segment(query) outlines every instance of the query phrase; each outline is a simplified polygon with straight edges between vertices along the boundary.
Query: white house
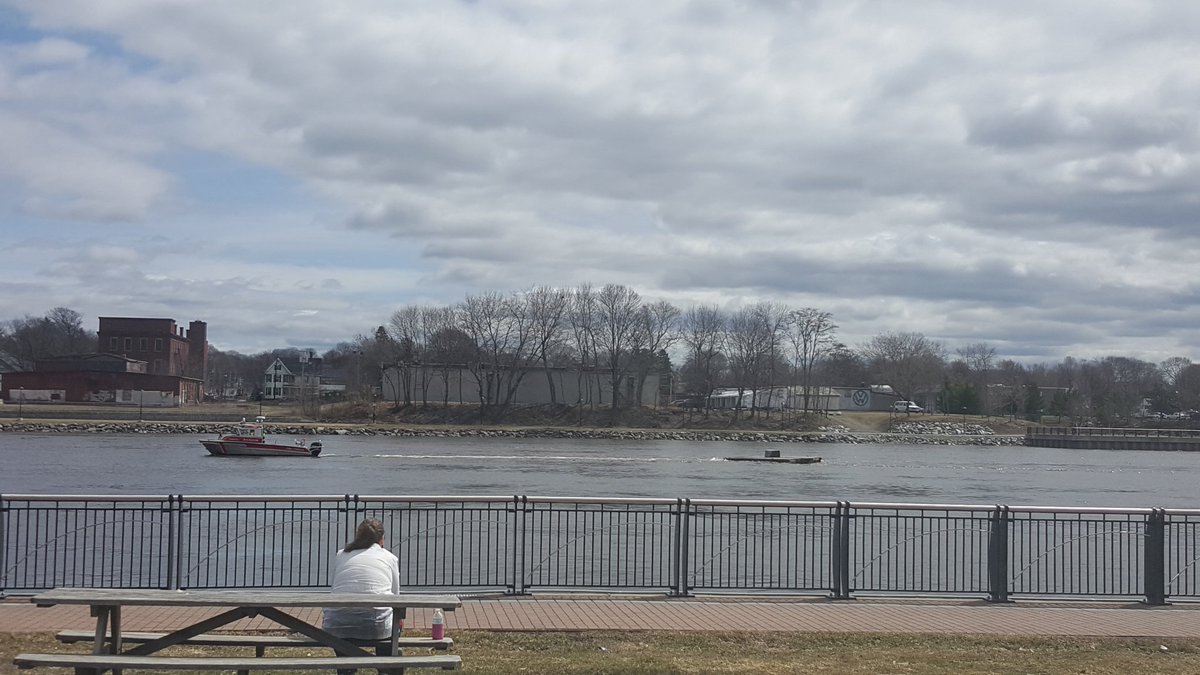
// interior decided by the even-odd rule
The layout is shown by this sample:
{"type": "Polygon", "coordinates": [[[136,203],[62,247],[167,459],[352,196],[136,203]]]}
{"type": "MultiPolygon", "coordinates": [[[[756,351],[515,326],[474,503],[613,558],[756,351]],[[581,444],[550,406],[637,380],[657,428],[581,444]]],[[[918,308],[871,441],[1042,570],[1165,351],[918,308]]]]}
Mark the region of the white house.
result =
{"type": "Polygon", "coordinates": [[[297,358],[277,358],[265,369],[263,383],[263,398],[269,400],[292,399],[300,398],[303,392],[318,392],[320,385],[321,359],[313,357],[311,352],[306,352],[297,358]]]}

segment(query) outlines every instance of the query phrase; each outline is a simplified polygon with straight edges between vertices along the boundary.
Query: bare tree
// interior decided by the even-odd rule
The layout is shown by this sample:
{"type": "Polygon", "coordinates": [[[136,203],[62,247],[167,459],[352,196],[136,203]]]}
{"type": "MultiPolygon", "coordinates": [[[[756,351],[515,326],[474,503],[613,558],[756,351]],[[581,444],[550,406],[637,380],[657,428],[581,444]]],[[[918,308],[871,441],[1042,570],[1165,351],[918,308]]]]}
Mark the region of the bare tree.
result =
{"type": "Polygon", "coordinates": [[[828,382],[852,386],[858,385],[865,386],[869,378],[867,368],[859,354],[843,343],[837,341],[831,348],[825,359],[819,362],[816,367],[817,379],[828,382]]]}
{"type": "Polygon", "coordinates": [[[1176,386],[1177,379],[1182,371],[1192,365],[1192,361],[1185,357],[1175,356],[1177,357],[1171,357],[1161,362],[1159,366],[1166,383],[1172,387],[1176,386]]]}
{"type": "Polygon", "coordinates": [[[468,365],[476,381],[481,410],[495,415],[511,402],[524,376],[533,362],[533,324],[527,301],[522,297],[505,297],[496,291],[466,296],[457,313],[461,328],[478,348],[475,359],[468,365]]]}
{"type": "Polygon", "coordinates": [[[991,369],[996,355],[996,349],[984,343],[973,343],[957,349],[956,352],[972,372],[986,372],[991,369]]]}
{"type": "Polygon", "coordinates": [[[1090,414],[1103,423],[1111,423],[1118,419],[1133,415],[1140,407],[1142,399],[1150,397],[1156,387],[1161,386],[1162,374],[1155,364],[1128,357],[1110,357],[1084,362],[1080,368],[1083,394],[1088,405],[1090,414]]]}
{"type": "Polygon", "coordinates": [[[826,357],[834,347],[837,325],[832,322],[832,314],[812,308],[808,307],[789,312],[786,325],[787,334],[792,348],[793,365],[799,375],[802,392],[803,409],[807,411],[811,409],[811,397],[813,382],[813,373],[817,363],[826,357]]]}
{"type": "Polygon", "coordinates": [[[1200,409],[1200,364],[1190,364],[1175,374],[1174,383],[1178,397],[1178,404],[1181,410],[1192,411],[1200,409]]]}
{"type": "Polygon", "coordinates": [[[641,298],[637,292],[623,285],[607,284],[596,295],[596,346],[604,361],[610,381],[611,407],[615,411],[622,403],[621,387],[631,368],[631,348],[639,344],[641,325],[639,318],[641,307],[641,298]]]}
{"type": "Polygon", "coordinates": [[[56,307],[46,314],[45,321],[49,324],[51,336],[51,344],[47,346],[60,354],[77,354],[92,351],[96,344],[96,335],[83,327],[82,315],[75,310],[63,307],[56,307]]]}
{"type": "MultiPolygon", "coordinates": [[[[596,295],[591,285],[586,283],[581,285],[571,293],[568,311],[568,321],[575,358],[579,397],[578,404],[582,421],[582,407],[585,402],[593,406],[597,401],[592,398],[592,390],[586,374],[598,368],[598,350],[596,346],[596,319],[598,310],[596,304],[596,295]]],[[[597,399],[602,392],[597,391],[597,399]]]]}
{"type": "Polygon", "coordinates": [[[567,315],[570,304],[570,296],[568,292],[547,286],[537,286],[526,293],[532,324],[534,347],[537,359],[541,362],[547,381],[550,403],[557,403],[557,392],[550,365],[550,359],[556,344],[562,340],[568,323],[567,315]]]}
{"type": "Polygon", "coordinates": [[[465,333],[459,329],[455,309],[448,307],[429,308],[427,319],[429,325],[426,349],[426,366],[435,372],[442,382],[442,407],[448,406],[451,391],[455,385],[452,381],[452,374],[460,373],[457,384],[459,388],[458,400],[462,401],[461,388],[461,369],[475,357],[476,347],[465,333]]]}
{"type": "Polygon", "coordinates": [[[503,395],[503,405],[507,406],[511,403],[523,379],[536,363],[538,356],[538,344],[536,338],[535,316],[531,300],[528,296],[515,295],[507,297],[506,304],[510,325],[509,338],[505,352],[507,359],[508,376],[500,379],[504,386],[503,395]]]}
{"type": "Polygon", "coordinates": [[[1010,415],[1015,415],[1020,408],[1023,395],[1021,388],[1026,378],[1026,371],[1021,364],[1009,359],[1003,359],[996,365],[995,384],[999,385],[999,395],[986,395],[985,400],[994,402],[995,407],[986,408],[989,414],[1010,415]]]}
{"type": "Polygon", "coordinates": [[[758,390],[765,384],[770,385],[778,344],[778,336],[784,321],[785,313],[771,303],[759,303],[734,312],[729,321],[726,341],[731,370],[738,390],[738,404],[735,408],[734,421],[738,420],[742,400],[749,389],[751,394],[750,417],[754,416],[757,409],[758,390]]]}
{"type": "Polygon", "coordinates": [[[413,403],[418,364],[423,346],[422,337],[423,329],[421,307],[410,305],[403,307],[392,314],[387,328],[390,344],[393,348],[390,355],[399,377],[399,389],[396,404],[402,395],[404,405],[410,407],[413,403]]]}
{"type": "Polygon", "coordinates": [[[892,386],[894,391],[902,398],[912,400],[922,388],[935,386],[940,380],[944,366],[945,347],[920,333],[885,333],[874,337],[861,347],[860,351],[878,377],[892,386]]]}
{"type": "MultiPolygon", "coordinates": [[[[678,339],[678,325],[680,313],[678,308],[665,300],[642,306],[639,319],[642,325],[640,331],[642,338],[641,348],[635,356],[635,397],[638,402],[642,400],[644,383],[648,375],[660,365],[666,357],[667,351],[678,339]]],[[[655,397],[655,409],[660,401],[655,397]]]]}
{"type": "Polygon", "coordinates": [[[985,412],[990,410],[988,379],[996,356],[996,349],[982,342],[965,345],[955,351],[968,371],[967,376],[971,387],[977,392],[979,404],[985,412]]]}
{"type": "Polygon", "coordinates": [[[0,351],[7,354],[15,361],[13,365],[24,370],[32,370],[36,360],[49,357],[90,352],[96,350],[97,342],[95,334],[83,328],[82,317],[76,310],[57,306],[42,317],[27,315],[20,319],[9,320],[0,326],[0,351]]]}
{"type": "Polygon", "coordinates": [[[723,339],[727,323],[725,315],[715,306],[701,306],[690,307],[683,315],[681,322],[681,338],[687,348],[690,367],[695,369],[696,381],[690,384],[693,393],[704,394],[704,415],[708,415],[710,408],[710,397],[716,386],[723,339]]]}

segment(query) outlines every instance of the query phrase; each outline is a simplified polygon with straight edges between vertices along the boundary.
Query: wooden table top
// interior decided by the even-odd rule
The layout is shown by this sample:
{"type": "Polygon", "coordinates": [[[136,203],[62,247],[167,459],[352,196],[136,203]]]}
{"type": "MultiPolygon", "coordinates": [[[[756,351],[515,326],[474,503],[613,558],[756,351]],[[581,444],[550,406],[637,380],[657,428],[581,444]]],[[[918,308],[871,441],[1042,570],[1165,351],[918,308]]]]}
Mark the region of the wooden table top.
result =
{"type": "Polygon", "coordinates": [[[29,600],[39,606],[69,605],[125,606],[234,607],[388,607],[456,609],[462,604],[456,595],[428,594],[406,594],[392,595],[361,593],[333,593],[326,591],[288,591],[248,589],[232,591],[193,591],[150,589],[57,588],[34,596],[29,600]]]}

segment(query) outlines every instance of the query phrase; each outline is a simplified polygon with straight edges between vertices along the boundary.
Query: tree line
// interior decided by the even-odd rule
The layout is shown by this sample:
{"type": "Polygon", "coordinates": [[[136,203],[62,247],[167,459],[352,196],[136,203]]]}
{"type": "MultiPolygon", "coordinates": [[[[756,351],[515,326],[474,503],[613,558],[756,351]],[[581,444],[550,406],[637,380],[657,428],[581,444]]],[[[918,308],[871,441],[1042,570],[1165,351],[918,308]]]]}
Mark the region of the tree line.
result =
{"type": "MultiPolygon", "coordinates": [[[[901,397],[947,413],[1073,417],[1109,422],[1145,409],[1169,413],[1200,409],[1200,365],[1178,356],[1156,364],[1130,357],[1112,356],[1028,365],[1000,357],[985,341],[958,347],[952,355],[944,344],[917,332],[884,332],[852,347],[841,341],[833,315],[817,308],[762,302],[731,310],[709,304],[680,308],[666,301],[649,301],[627,285],[581,286],[570,288],[537,286],[516,292],[489,291],[468,295],[453,305],[406,305],[393,312],[388,321],[321,354],[326,371],[342,372],[351,397],[370,397],[388,376],[395,406],[448,404],[426,399],[432,381],[440,378],[447,398],[453,372],[469,371],[480,407],[503,411],[525,377],[545,377],[552,402],[623,408],[641,401],[647,374],[658,373],[673,384],[661,393],[707,411],[710,392],[724,387],[744,394],[788,385],[800,393],[796,407],[806,411],[820,407],[814,396],[820,387],[887,384],[901,397]],[[588,393],[578,401],[561,400],[552,372],[573,372],[588,393]]],[[[0,356],[15,368],[28,370],[38,358],[96,350],[96,334],[84,328],[80,313],[59,306],[41,317],[28,316],[0,322],[0,356]]],[[[252,397],[260,386],[264,370],[277,357],[297,357],[301,349],[277,349],[250,355],[210,348],[207,389],[221,392],[237,381],[252,397]]],[[[749,408],[733,414],[759,415],[760,397],[748,396],[749,408]]]]}

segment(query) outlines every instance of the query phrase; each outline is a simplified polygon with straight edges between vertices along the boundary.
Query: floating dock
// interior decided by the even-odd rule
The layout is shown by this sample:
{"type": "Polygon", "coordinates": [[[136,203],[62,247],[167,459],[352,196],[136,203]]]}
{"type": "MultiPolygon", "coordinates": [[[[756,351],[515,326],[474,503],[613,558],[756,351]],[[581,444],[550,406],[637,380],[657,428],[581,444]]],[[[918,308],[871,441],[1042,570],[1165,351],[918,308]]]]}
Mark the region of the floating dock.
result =
{"type": "Polygon", "coordinates": [[[1154,429],[1086,427],[1031,427],[1026,430],[1025,446],[1072,449],[1151,450],[1160,451],[1200,451],[1200,429],[1154,429]]]}
{"type": "Polygon", "coordinates": [[[778,463],[801,464],[807,464],[818,463],[822,461],[821,457],[746,457],[725,457],[725,461],[738,461],[757,462],[778,463]]]}
{"type": "Polygon", "coordinates": [[[780,450],[766,450],[763,457],[725,457],[725,461],[741,461],[798,464],[808,464],[817,463],[822,461],[822,457],[781,457],[780,450]]]}

